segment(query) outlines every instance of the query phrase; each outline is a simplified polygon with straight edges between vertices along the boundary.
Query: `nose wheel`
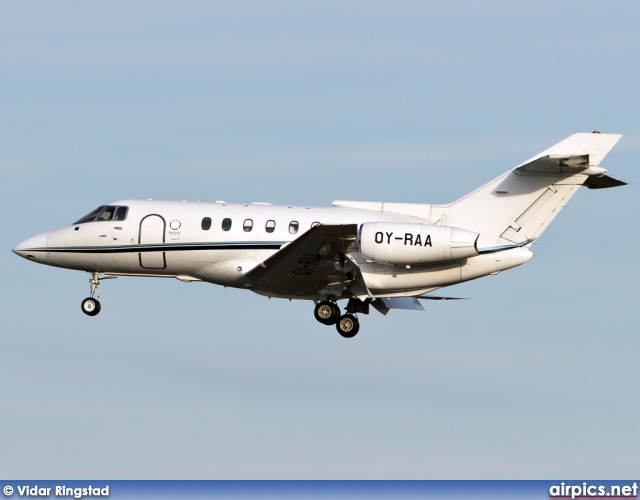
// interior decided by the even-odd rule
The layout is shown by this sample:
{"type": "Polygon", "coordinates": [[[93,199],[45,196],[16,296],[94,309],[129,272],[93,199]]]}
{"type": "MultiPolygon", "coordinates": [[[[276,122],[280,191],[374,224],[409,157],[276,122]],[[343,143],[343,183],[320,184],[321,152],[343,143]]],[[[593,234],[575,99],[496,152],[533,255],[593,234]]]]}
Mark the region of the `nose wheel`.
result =
{"type": "Polygon", "coordinates": [[[94,316],[98,314],[101,310],[101,306],[100,302],[96,299],[90,297],[82,300],[81,308],[84,313],[89,316],[94,316]]]}

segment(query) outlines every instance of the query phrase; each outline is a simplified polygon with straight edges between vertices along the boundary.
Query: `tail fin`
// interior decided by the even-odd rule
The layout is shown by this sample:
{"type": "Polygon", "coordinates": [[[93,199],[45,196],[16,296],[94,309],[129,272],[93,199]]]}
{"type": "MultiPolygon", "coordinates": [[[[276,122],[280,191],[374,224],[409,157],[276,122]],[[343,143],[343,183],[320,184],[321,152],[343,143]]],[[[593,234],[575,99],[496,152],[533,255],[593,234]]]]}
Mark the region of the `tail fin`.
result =
{"type": "Polygon", "coordinates": [[[582,184],[593,189],[626,184],[604,175],[606,171],[598,165],[618,141],[622,135],[612,134],[580,133],[571,136],[449,205],[432,205],[431,220],[443,224],[479,232],[485,242],[505,240],[515,243],[531,244],[526,240],[534,240],[544,231],[582,184]]]}

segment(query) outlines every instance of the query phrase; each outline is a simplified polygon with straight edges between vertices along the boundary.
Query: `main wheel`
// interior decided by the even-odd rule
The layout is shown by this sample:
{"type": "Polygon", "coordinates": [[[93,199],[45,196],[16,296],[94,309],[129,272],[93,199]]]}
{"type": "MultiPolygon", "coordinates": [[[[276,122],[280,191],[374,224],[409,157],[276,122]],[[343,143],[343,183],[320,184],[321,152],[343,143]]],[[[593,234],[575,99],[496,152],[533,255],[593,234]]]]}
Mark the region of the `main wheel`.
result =
{"type": "Polygon", "coordinates": [[[316,306],[314,310],[314,315],[317,321],[325,325],[332,325],[336,323],[340,314],[340,310],[336,305],[329,301],[320,301],[316,306]]]}
{"type": "Polygon", "coordinates": [[[339,306],[334,302],[331,303],[334,311],[334,317],[336,323],[341,315],[341,311],[339,306]]]}
{"type": "Polygon", "coordinates": [[[82,311],[89,316],[95,316],[100,312],[101,308],[100,302],[96,299],[90,297],[83,300],[81,306],[82,311]]]}
{"type": "Polygon", "coordinates": [[[340,335],[346,338],[352,338],[358,333],[359,329],[359,323],[358,319],[354,316],[350,314],[346,314],[341,316],[338,320],[336,324],[336,329],[340,335]]]}

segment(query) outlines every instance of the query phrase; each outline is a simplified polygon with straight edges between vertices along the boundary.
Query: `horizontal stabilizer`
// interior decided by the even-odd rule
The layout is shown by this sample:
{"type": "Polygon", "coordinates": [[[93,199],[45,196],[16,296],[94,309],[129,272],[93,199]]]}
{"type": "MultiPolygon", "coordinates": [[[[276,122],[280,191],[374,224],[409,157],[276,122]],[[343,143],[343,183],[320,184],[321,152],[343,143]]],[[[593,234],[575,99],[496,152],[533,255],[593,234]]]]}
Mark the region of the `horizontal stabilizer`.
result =
{"type": "Polygon", "coordinates": [[[590,189],[599,189],[615,187],[627,185],[627,183],[616,179],[606,175],[599,176],[589,176],[583,184],[590,189]]]}
{"type": "Polygon", "coordinates": [[[549,174],[576,173],[585,170],[589,167],[589,154],[583,154],[581,155],[549,155],[538,158],[515,169],[516,173],[527,174],[549,174]]]}
{"type": "MultiPolygon", "coordinates": [[[[559,167],[575,168],[579,171],[585,169],[589,166],[598,166],[604,158],[620,139],[622,135],[616,134],[584,133],[577,133],[556,144],[532,158],[521,164],[514,170],[519,171],[526,171],[530,168],[536,169],[544,167],[535,165],[540,160],[549,167],[552,162],[559,167]]],[[[572,172],[572,170],[563,170],[561,171],[572,172]]]]}

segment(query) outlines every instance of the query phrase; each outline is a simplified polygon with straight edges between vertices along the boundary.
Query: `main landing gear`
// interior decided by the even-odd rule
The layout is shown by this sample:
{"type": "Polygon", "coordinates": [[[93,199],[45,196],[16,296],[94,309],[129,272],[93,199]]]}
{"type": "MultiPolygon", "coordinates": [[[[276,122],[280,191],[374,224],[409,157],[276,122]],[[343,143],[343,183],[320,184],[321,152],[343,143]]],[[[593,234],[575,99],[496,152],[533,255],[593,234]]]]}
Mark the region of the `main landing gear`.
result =
{"type": "Polygon", "coordinates": [[[314,315],[317,321],[325,325],[336,325],[337,330],[340,335],[346,338],[352,338],[359,332],[359,322],[357,318],[349,312],[343,315],[340,315],[340,309],[334,301],[325,300],[316,304],[314,311],[314,315]]]}
{"type": "Polygon", "coordinates": [[[110,279],[115,278],[115,276],[101,277],[99,272],[92,272],[90,280],[90,296],[82,301],[81,305],[81,309],[86,315],[90,316],[94,316],[98,314],[101,309],[101,305],[99,301],[93,296],[98,294],[99,283],[103,279],[110,279]]]}

